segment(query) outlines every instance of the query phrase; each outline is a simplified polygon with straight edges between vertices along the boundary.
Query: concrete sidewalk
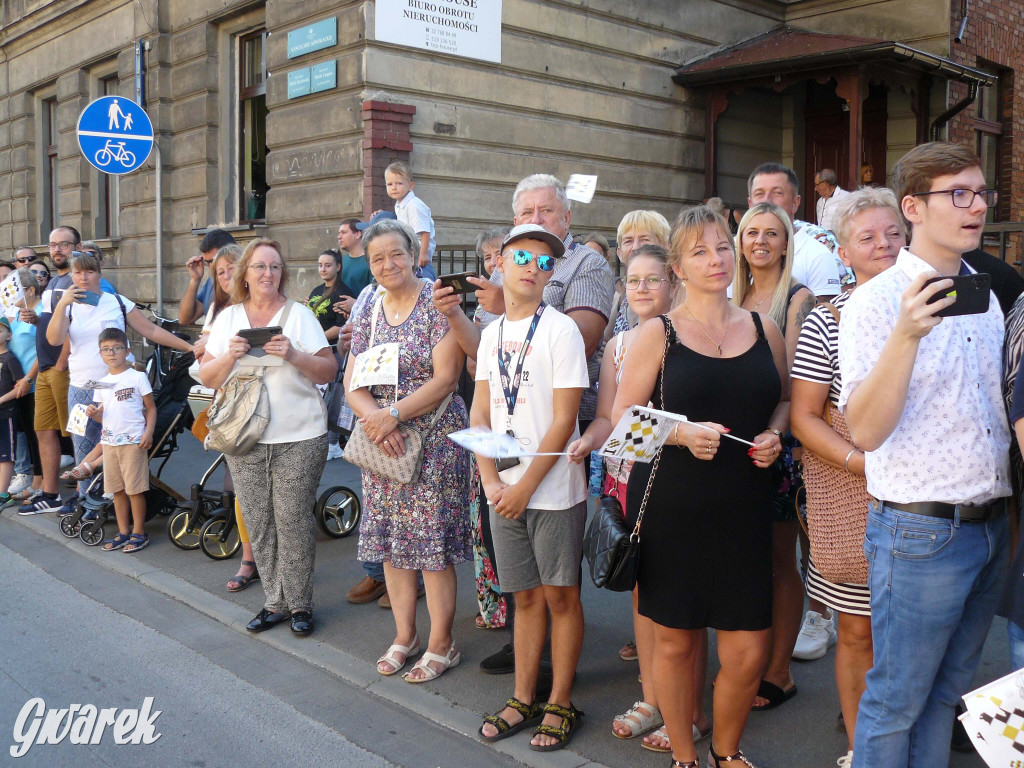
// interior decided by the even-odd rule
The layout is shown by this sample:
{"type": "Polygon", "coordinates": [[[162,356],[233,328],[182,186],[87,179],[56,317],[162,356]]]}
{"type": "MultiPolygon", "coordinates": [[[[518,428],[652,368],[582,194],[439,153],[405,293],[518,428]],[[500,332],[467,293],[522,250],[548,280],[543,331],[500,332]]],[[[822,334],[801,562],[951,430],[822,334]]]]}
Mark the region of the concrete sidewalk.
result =
{"type": "MultiPolygon", "coordinates": [[[[475,629],[476,604],[472,562],[458,567],[460,590],[453,636],[464,657],[462,664],[428,685],[410,685],[397,677],[385,678],[376,673],[374,662],[393,640],[394,627],[390,611],[381,610],[376,604],[350,605],[343,595],[363,574],[355,558],[357,533],[337,541],[318,532],[315,597],[317,629],[309,639],[293,636],[285,626],[254,636],[259,640],[325,669],[323,685],[331,685],[331,674],[475,740],[482,713],[497,710],[512,692],[512,676],[490,676],[480,673],[477,663],[509,640],[507,631],[475,629]]],[[[496,743],[493,747],[526,765],[571,768],[582,766],[663,766],[668,757],[641,749],[639,740],[619,740],[611,734],[611,720],[641,697],[637,663],[620,661],[617,651],[632,635],[629,596],[595,589],[585,576],[583,596],[587,632],[573,702],[587,714],[569,749],[551,753],[531,752],[527,733],[496,743]]],[[[106,553],[60,535],[54,515],[21,518],[9,510],[2,516],[39,533],[52,542],[163,593],[245,634],[244,626],[264,603],[259,581],[241,593],[228,593],[223,585],[235,573],[240,557],[218,563],[198,551],[183,551],[172,545],[166,535],[166,518],[155,519],[147,525],[153,544],[140,554],[106,553]]],[[[794,664],[793,672],[800,694],[776,711],[752,714],[744,739],[743,749],[762,768],[830,766],[846,751],[845,736],[837,727],[838,698],[834,689],[834,649],[823,660],[794,664]]],[[[162,478],[185,495],[212,460],[190,435],[184,435],[162,478]]],[[[1009,669],[1004,621],[997,620],[984,651],[977,683],[993,680],[1009,669]]],[[[320,488],[344,484],[359,492],[359,470],[341,460],[328,462],[320,488]]],[[[718,670],[713,633],[705,703],[711,712],[711,681],[718,670]]],[[[954,754],[949,765],[960,768],[984,765],[978,756],[954,754]]],[[[425,601],[419,601],[419,636],[423,637],[430,631],[425,601]]],[[[707,741],[697,746],[703,760],[707,751],[707,741]]],[[[219,473],[211,485],[220,488],[219,473]]]]}

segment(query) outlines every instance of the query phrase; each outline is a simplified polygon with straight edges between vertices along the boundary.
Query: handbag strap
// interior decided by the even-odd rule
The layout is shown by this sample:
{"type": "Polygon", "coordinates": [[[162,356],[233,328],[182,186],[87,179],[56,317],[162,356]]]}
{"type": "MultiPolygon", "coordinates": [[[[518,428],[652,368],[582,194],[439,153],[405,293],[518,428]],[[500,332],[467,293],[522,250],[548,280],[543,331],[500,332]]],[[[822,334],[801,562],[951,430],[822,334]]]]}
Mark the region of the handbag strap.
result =
{"type": "MultiPolygon", "coordinates": [[[[840,315],[836,307],[830,302],[823,302],[822,306],[824,306],[831,314],[837,326],[840,324],[840,315]]],[[[833,426],[832,410],[828,407],[830,402],[826,397],[826,405],[824,415],[824,419],[829,426],[833,426]]]]}
{"type": "MultiPolygon", "coordinates": [[[[641,504],[636,523],[630,537],[630,542],[638,542],[641,524],[646,509],[649,496],[663,451],[663,446],[657,453],[641,504]]],[[[665,331],[665,344],[659,379],[660,385],[661,408],[665,407],[664,395],[665,397],[664,371],[671,340],[671,321],[663,314],[662,319],[665,331]]]]}
{"type": "MultiPolygon", "coordinates": [[[[379,317],[385,292],[382,289],[374,300],[371,318],[371,330],[367,350],[372,349],[374,345],[376,325],[379,317]]],[[[394,402],[397,402],[399,397],[399,386],[396,381],[395,388],[395,395],[394,402]]],[[[447,401],[444,405],[447,407],[447,401]]]]}

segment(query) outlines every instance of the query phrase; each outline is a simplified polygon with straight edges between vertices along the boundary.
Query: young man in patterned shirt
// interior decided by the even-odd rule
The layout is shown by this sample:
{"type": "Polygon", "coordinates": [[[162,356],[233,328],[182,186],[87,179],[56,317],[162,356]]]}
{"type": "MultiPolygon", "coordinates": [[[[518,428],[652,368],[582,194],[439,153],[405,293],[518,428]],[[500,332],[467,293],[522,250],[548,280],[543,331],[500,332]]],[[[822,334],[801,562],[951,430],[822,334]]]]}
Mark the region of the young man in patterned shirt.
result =
{"type": "Polygon", "coordinates": [[[1008,453],[1010,437],[1001,391],[1003,315],[994,298],[984,313],[939,317],[939,312],[957,301],[947,278],[928,284],[929,277],[973,274],[960,255],[979,246],[988,206],[996,204],[976,157],[967,147],[935,141],[914,148],[897,163],[892,182],[913,235],[895,265],[856,291],[845,306],[838,339],[843,384],[839,406],[845,409],[855,445],[866,451],[865,468],[869,492],[878,500],[869,509],[865,545],[868,560],[875,666],[868,672],[857,721],[852,763],[855,768],[900,768],[947,765],[955,703],[970,687],[1000,592],[1008,554],[1006,499],[1010,494],[1008,453]]]}

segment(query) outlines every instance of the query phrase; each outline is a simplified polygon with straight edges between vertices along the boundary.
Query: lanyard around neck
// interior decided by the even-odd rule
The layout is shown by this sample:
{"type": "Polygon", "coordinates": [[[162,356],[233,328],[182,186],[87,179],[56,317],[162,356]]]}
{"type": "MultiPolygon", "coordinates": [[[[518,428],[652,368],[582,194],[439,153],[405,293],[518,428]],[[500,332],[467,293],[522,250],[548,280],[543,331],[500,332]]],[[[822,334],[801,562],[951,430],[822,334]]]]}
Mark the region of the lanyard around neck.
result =
{"type": "MultiPolygon", "coordinates": [[[[507,407],[507,412],[509,419],[513,415],[521,382],[525,357],[545,307],[545,303],[541,301],[532,319],[529,329],[521,347],[514,374],[510,377],[505,357],[505,352],[503,344],[503,329],[505,318],[504,315],[499,323],[498,338],[498,361],[499,375],[507,407]]],[[[511,362],[511,354],[508,361],[511,362]]]]}

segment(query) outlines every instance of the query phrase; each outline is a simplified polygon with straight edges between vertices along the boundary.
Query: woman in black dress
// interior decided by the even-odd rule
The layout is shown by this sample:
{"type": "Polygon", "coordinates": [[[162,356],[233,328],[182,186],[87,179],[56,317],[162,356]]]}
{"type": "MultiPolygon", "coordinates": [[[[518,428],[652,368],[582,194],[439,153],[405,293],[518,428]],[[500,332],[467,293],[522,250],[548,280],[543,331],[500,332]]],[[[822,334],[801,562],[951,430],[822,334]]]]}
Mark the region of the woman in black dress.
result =
{"type": "MultiPolygon", "coordinates": [[[[711,766],[751,765],[739,751],[739,742],[766,660],[772,616],[772,498],[774,489],[769,468],[780,454],[779,432],[788,424],[788,377],[784,339],[774,321],[732,305],[726,295],[735,270],[735,248],[726,222],[704,205],[682,210],[672,230],[671,247],[673,269],[686,286],[686,300],[668,315],[644,323],[634,344],[633,364],[625,368],[613,409],[614,421],[630,406],[648,403],[694,420],[676,424],[664,449],[650,492],[641,530],[638,580],[639,612],[656,623],[653,680],[673,749],[673,766],[698,766],[691,728],[693,698],[693,655],[698,634],[708,627],[716,628],[720,666],[714,696],[711,766]],[[727,432],[754,442],[753,448],[721,436],[727,432]],[[667,332],[669,345],[661,375],[667,332]]],[[[628,502],[629,517],[635,521],[654,465],[637,463],[629,479],[628,502]]]]}

